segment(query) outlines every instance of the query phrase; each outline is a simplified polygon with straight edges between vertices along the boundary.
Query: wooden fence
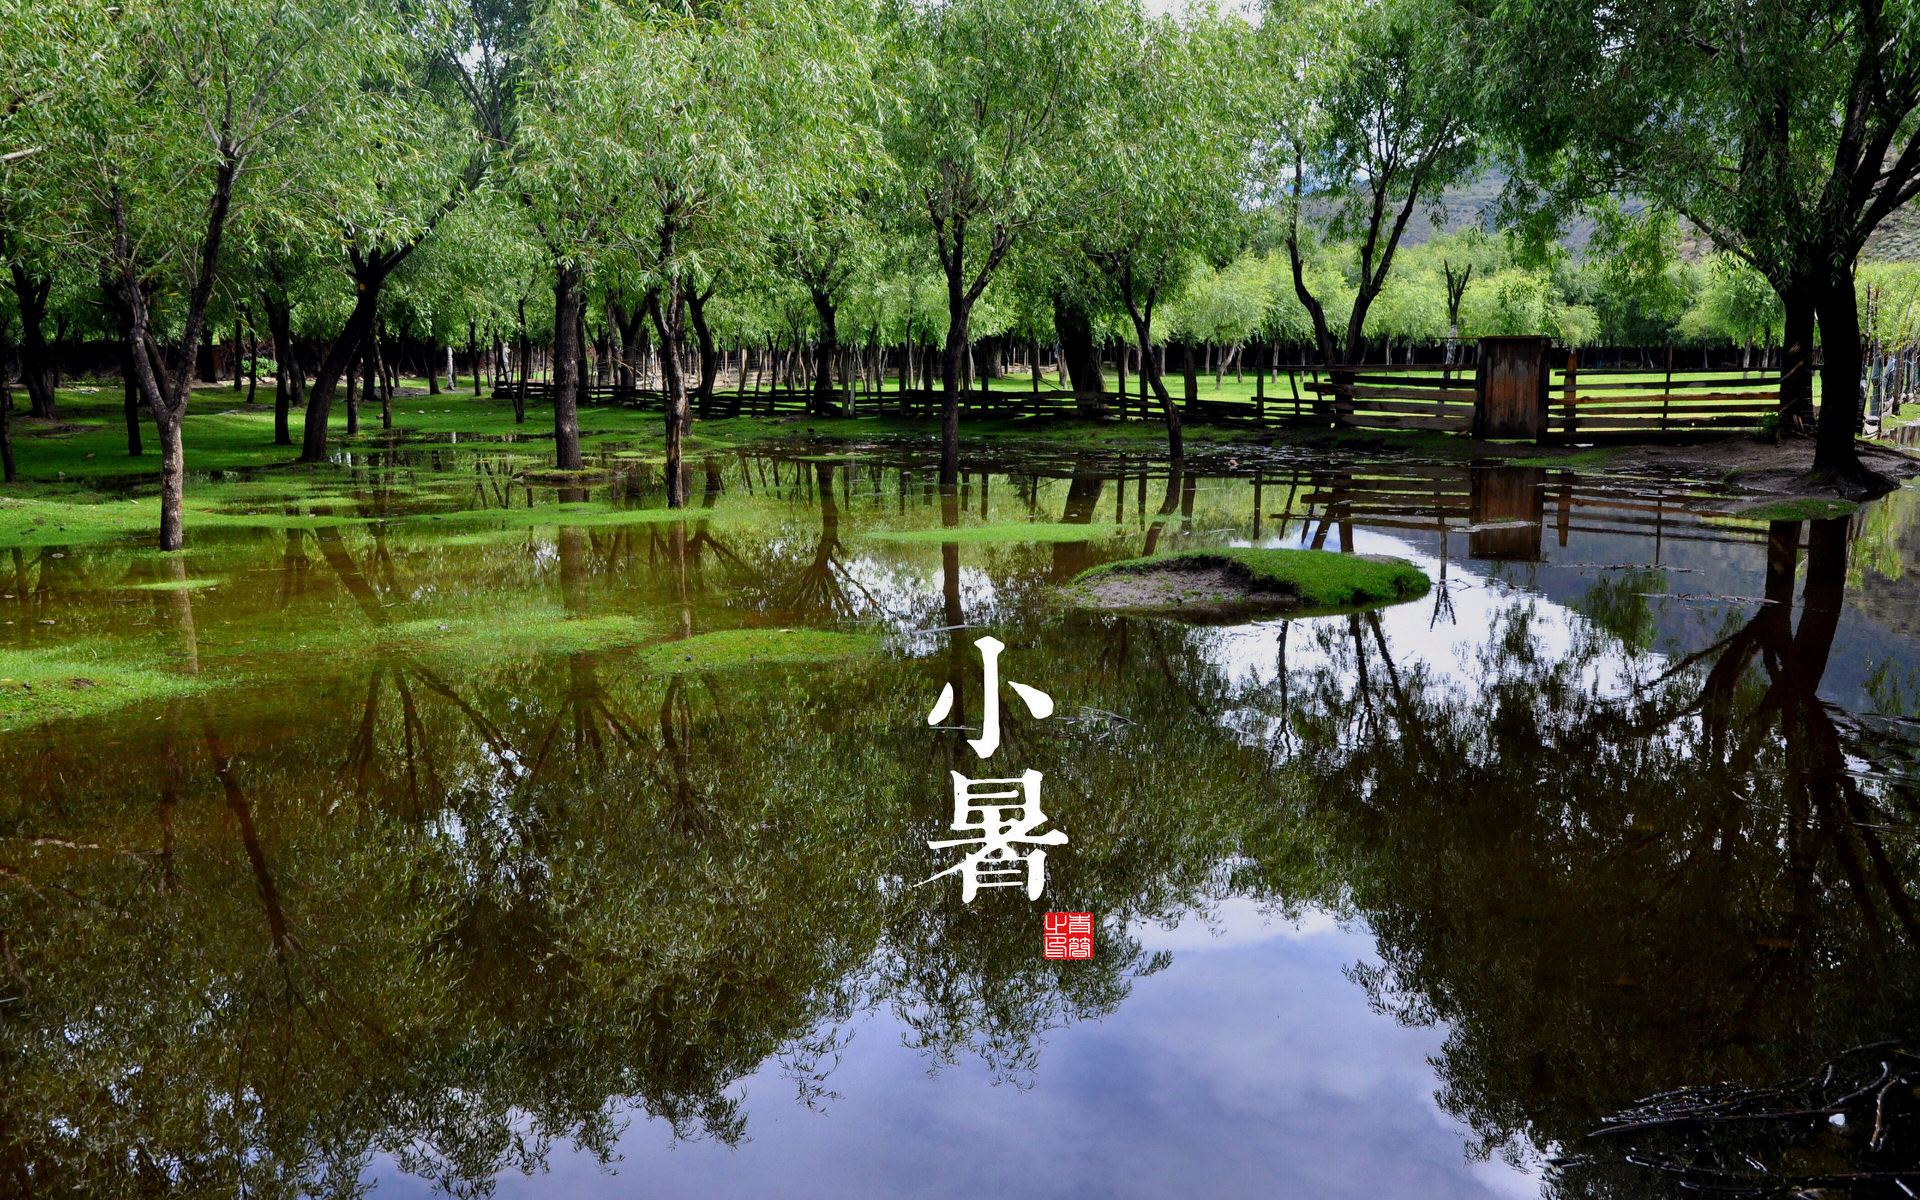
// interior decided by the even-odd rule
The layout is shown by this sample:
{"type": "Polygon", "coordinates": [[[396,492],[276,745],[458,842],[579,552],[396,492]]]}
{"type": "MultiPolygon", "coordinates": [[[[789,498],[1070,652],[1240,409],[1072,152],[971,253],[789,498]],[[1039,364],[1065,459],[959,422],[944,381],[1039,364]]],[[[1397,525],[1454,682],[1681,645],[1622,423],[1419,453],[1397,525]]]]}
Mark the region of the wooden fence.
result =
{"type": "MultiPolygon", "coordinates": [[[[1779,407],[1779,374],[1722,370],[1707,378],[1677,378],[1670,368],[1579,369],[1569,354],[1567,370],[1540,371],[1546,387],[1539,438],[1544,443],[1711,436],[1753,427],[1779,407]]],[[[1270,396],[1263,385],[1253,400],[1202,396],[1193,407],[1174,397],[1187,421],[1258,427],[1297,425],[1432,431],[1467,436],[1473,434],[1479,378],[1477,365],[1375,365],[1274,372],[1270,396]]],[[[964,391],[960,411],[969,420],[1074,416],[1082,398],[1071,390],[1021,389],[964,391]]],[[[855,412],[931,417],[938,414],[945,397],[941,388],[883,388],[877,393],[862,385],[854,394],[855,412]]],[[[808,392],[775,389],[759,392],[720,392],[709,401],[712,410],[762,416],[811,413],[814,397],[808,392]]],[[[618,405],[657,410],[665,404],[660,389],[588,386],[580,389],[581,406],[618,405]]],[[[1159,401],[1107,391],[1100,398],[1109,414],[1160,420],[1159,401]]],[[[527,401],[551,401],[552,383],[534,380],[523,387],[527,401]]],[[[523,386],[512,384],[494,390],[496,398],[511,399],[523,386]]]]}
{"type": "Polygon", "coordinates": [[[1325,382],[1309,382],[1305,389],[1321,398],[1310,417],[1314,422],[1353,427],[1424,430],[1463,434],[1471,432],[1476,394],[1473,367],[1444,368],[1427,365],[1376,365],[1333,369],[1325,382]]]}
{"type": "MultiPolygon", "coordinates": [[[[1579,370],[1570,361],[1569,369],[1550,373],[1542,441],[1589,442],[1639,438],[1707,436],[1752,428],[1779,407],[1780,381],[1777,373],[1716,372],[1712,377],[1677,379],[1668,368],[1579,370]]],[[[1474,366],[1449,371],[1431,366],[1367,366],[1331,372],[1327,381],[1306,384],[1306,388],[1322,399],[1302,421],[1343,427],[1419,429],[1467,435],[1472,431],[1477,379],[1474,366]]]]}
{"type": "MultiPolygon", "coordinates": [[[[966,391],[961,394],[961,414],[968,419],[1008,419],[1020,417],[1073,416],[1079,412],[1080,396],[1071,390],[1043,389],[1037,392],[1025,390],[966,391]]],[[[876,394],[863,385],[854,393],[855,412],[865,415],[875,414],[937,416],[945,399],[940,388],[886,389],[876,394]]],[[[737,405],[741,414],[766,416],[810,412],[815,399],[811,392],[775,389],[758,392],[716,391],[709,406],[726,413],[737,405]]],[[[665,405],[665,393],[662,389],[621,386],[590,386],[579,388],[577,403],[582,407],[613,405],[660,411],[665,405]]],[[[529,402],[552,403],[554,385],[549,381],[530,381],[523,386],[517,382],[494,389],[495,399],[512,399],[521,394],[529,402]]],[[[1111,411],[1120,400],[1115,393],[1103,393],[1101,399],[1111,411]]],[[[844,392],[836,395],[835,404],[844,403],[844,392]]]]}
{"type": "Polygon", "coordinates": [[[1671,368],[1582,370],[1569,366],[1550,387],[1548,439],[1585,442],[1642,438],[1648,435],[1702,435],[1750,429],[1779,408],[1780,380],[1778,373],[1716,372],[1712,378],[1675,380],[1671,368]]]}

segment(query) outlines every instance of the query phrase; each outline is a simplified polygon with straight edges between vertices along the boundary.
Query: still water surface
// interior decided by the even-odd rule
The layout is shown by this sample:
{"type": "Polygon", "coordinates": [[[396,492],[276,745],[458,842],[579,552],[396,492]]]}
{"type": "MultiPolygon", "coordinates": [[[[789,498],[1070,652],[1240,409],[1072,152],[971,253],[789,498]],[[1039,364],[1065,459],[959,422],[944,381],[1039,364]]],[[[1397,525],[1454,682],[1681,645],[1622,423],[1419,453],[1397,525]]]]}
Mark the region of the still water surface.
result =
{"type": "MultiPolygon", "coordinates": [[[[12,646],[143,673],[156,697],[91,717],[12,727],[0,749],[0,1156],[20,1194],[660,1196],[1180,1196],[1400,1196],[1661,1195],[1673,1180],[1612,1161],[1556,1169],[1608,1115],[1668,1088],[1800,1077],[1851,1046],[1909,1035],[1915,988],[1914,718],[1920,701],[1920,539],[1911,490],[1834,521],[1745,521],[1705,483],[1254,452],[1184,462],[1022,454],[975,462],[959,495],[936,495],[932,463],[898,447],[822,447],[813,455],[719,457],[694,469],[695,510],[667,517],[656,471],[628,463],[588,490],[532,488],[486,450],[406,450],[360,462],[334,497],[284,496],[252,483],[233,512],[294,511],[288,527],[203,536],[184,561],[110,544],[14,555],[12,646]],[[1090,565],[1151,550],[1251,544],[1404,555],[1437,582],[1425,599],[1371,613],[1198,622],[1074,611],[1056,587],[1090,565]],[[960,695],[952,726],[979,722],[977,636],[1003,640],[1002,671],[1054,696],[1049,722],[1009,706],[995,773],[1045,772],[1045,810],[1072,841],[1050,852],[1046,899],[917,883],[948,865],[949,769],[983,774],[961,728],[929,729],[924,716],[945,683],[960,695]],[[1042,912],[1090,911],[1101,929],[1091,963],[1041,957],[1042,912]]],[[[1834,1133],[1810,1149],[1797,1126],[1756,1153],[1803,1176],[1886,1163],[1834,1133]]]]}

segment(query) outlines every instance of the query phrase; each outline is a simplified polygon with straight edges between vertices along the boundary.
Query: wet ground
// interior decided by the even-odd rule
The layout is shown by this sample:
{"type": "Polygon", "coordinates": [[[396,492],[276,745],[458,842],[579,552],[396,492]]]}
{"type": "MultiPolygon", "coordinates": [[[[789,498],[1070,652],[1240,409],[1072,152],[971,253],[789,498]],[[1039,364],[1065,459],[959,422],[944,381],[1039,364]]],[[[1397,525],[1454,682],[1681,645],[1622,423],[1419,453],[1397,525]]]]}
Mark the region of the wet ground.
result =
{"type": "Polygon", "coordinates": [[[1752,1126],[1734,1155],[1705,1123],[1588,1136],[1644,1096],[1727,1081],[1758,1087],[1816,1074],[1850,1047],[1910,1037],[1920,957],[1914,756],[1920,701],[1920,489],[1842,515],[1790,520],[1710,482],[1247,449],[1184,461],[1013,451],[972,460],[957,492],[940,493],[932,459],[880,444],[717,457],[692,465],[693,509],[669,514],[657,467],[609,456],[602,475],[549,488],[504,446],[424,446],[360,456],[323,495],[258,476],[220,484],[232,522],[165,558],[125,541],[22,547],[0,561],[0,1176],[23,1194],[659,1196],[1175,1196],[1378,1196],[1669,1195],[1684,1182],[1901,1193],[1911,1099],[1876,1079],[1881,1131],[1807,1115],[1752,1126]],[[1411,558],[1436,584],[1421,600],[1367,612],[1223,622],[1075,611],[1059,588],[1089,566],[1150,552],[1232,545],[1301,546],[1411,558]],[[953,775],[1012,777],[1039,770],[1049,844],[1042,899],[1003,887],[964,902],[952,847],[953,775]],[[1003,685],[1000,746],[981,759],[985,636],[1000,640],[999,672],[1053,698],[1044,721],[1003,685]],[[1046,912],[1091,914],[1092,958],[1044,957],[1046,912]]]}

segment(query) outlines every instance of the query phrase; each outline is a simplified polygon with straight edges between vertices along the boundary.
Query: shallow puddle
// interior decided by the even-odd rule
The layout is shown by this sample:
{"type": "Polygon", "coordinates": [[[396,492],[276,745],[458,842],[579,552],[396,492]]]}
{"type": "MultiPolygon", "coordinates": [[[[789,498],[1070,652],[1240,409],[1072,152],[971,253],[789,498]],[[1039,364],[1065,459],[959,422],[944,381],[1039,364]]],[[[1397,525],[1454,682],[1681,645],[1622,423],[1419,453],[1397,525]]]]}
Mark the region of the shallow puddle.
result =
{"type": "MultiPolygon", "coordinates": [[[[216,482],[219,523],[167,558],[106,532],[59,545],[43,524],[0,560],[0,1171],[41,1194],[248,1193],[551,1196],[1175,1196],[1469,1196],[1667,1194],[1634,1134],[1597,1153],[1589,1133],[1643,1096],[1727,1080],[1758,1087],[1808,1075],[1852,1046],[1908,1036],[1916,989],[1915,731],[1920,702],[1916,489],[1827,520],[1756,520],[1708,484],[1246,450],[1183,462],[1067,454],[983,457],[943,496],[933,459],[884,443],[692,463],[689,510],[668,512],[658,464],[611,454],[561,490],[497,447],[459,442],[358,454],[322,498],[258,476],[216,482]],[[1214,623],[1076,609],[1062,587],[1092,566],[1151,553],[1229,546],[1309,547],[1410,558],[1434,583],[1419,600],[1369,611],[1214,623]],[[1038,770],[1048,830],[1044,897],[988,887],[968,903],[954,874],[954,775],[1016,779],[1038,770]],[[982,759],[984,637],[999,641],[998,672],[1052,698],[1045,720],[1003,685],[998,746],[982,759]],[[1045,957],[1046,913],[1090,914],[1091,958],[1045,957]]],[[[1800,1122],[1742,1150],[1776,1172],[1883,1170],[1889,1149],[1800,1122]]]]}

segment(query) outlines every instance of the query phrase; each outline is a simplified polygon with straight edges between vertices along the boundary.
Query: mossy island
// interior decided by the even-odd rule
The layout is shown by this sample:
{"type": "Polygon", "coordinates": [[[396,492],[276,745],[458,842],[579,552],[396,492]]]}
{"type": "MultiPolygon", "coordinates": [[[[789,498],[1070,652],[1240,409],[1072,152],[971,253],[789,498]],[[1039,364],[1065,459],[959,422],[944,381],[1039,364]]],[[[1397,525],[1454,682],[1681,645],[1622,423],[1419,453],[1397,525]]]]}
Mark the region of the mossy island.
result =
{"type": "Polygon", "coordinates": [[[1424,572],[1405,559],[1381,555],[1360,555],[1308,549],[1220,548],[1148,556],[1113,562],[1082,572],[1066,591],[1073,603],[1089,608],[1163,613],[1198,619],[1244,616],[1249,610],[1322,613],[1368,608],[1414,600],[1428,593],[1432,585],[1424,572]]]}

